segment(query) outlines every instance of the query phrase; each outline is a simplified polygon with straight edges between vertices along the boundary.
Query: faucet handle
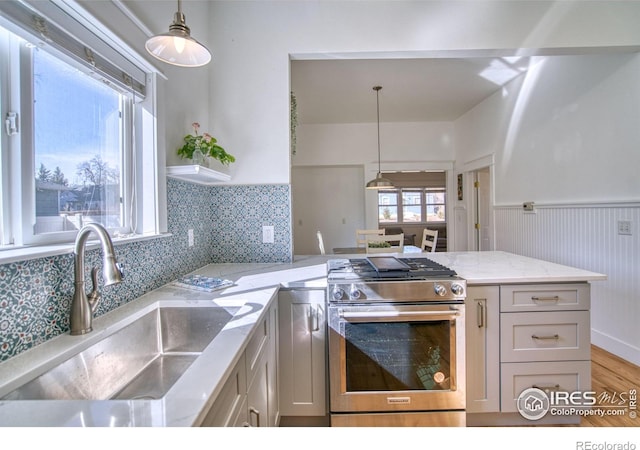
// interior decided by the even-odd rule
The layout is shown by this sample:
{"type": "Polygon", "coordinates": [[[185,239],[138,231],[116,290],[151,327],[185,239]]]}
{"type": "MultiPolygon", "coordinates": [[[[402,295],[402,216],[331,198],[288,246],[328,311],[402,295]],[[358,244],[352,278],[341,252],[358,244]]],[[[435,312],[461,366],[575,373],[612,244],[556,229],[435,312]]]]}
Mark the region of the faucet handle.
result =
{"type": "Polygon", "coordinates": [[[93,267],[91,271],[92,291],[87,295],[87,299],[91,308],[92,314],[93,314],[95,307],[100,299],[100,294],[98,291],[98,271],[97,267],[93,267]]]}
{"type": "Polygon", "coordinates": [[[122,263],[116,263],[116,268],[119,272],[120,274],[120,276],[123,280],[125,277],[124,264],[122,263]]]}

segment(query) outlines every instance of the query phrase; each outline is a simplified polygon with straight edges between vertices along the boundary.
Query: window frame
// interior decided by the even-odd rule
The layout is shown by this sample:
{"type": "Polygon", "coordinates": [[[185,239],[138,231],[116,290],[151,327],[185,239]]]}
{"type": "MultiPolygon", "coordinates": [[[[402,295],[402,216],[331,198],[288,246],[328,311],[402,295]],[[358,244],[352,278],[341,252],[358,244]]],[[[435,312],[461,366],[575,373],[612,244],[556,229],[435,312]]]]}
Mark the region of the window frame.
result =
{"type": "Polygon", "coordinates": [[[423,187],[402,187],[380,190],[377,197],[377,210],[378,212],[377,219],[379,227],[395,225],[400,225],[409,226],[414,225],[418,226],[423,225],[447,224],[447,190],[445,185],[441,188],[423,187]],[[404,209],[405,205],[410,206],[416,206],[416,203],[405,204],[403,200],[403,192],[420,192],[421,221],[404,221],[404,209]],[[380,207],[389,205],[380,204],[380,194],[393,194],[397,197],[395,206],[397,210],[397,220],[393,222],[389,221],[380,222],[380,207]],[[428,221],[427,210],[429,206],[437,206],[442,205],[445,211],[445,220],[437,221],[428,221]],[[442,193],[444,196],[444,203],[427,203],[427,194],[431,193],[442,193]]]}
{"type": "MultiPolygon", "coordinates": [[[[130,204],[122,209],[125,220],[131,227],[130,233],[126,234],[119,230],[112,232],[114,244],[129,242],[167,235],[166,195],[165,174],[160,169],[164,163],[165,147],[158,139],[158,122],[162,120],[158,115],[157,95],[158,77],[164,77],[154,66],[108,29],[95,29],[96,20],[86,10],[76,7],[67,10],[68,5],[58,4],[58,8],[65,9],[68,15],[65,20],[74,21],[84,34],[93,29],[94,41],[99,40],[121,59],[115,62],[126,59],[124,69],[135,66],[139,72],[136,80],[132,80],[130,93],[124,83],[128,80],[126,72],[122,72],[122,81],[114,83],[130,97],[122,111],[123,120],[131,120],[133,125],[129,132],[122,135],[125,148],[122,154],[128,160],[122,164],[122,184],[132,188],[122,198],[130,204]],[[139,94],[141,83],[143,92],[139,94]]],[[[21,112],[28,110],[28,101],[10,80],[20,80],[21,62],[19,55],[19,44],[14,41],[25,40],[48,46],[48,51],[68,63],[71,58],[54,45],[44,44],[29,31],[10,21],[11,14],[5,17],[0,16],[0,27],[6,31],[0,31],[0,54],[3,58],[0,64],[0,114],[4,120],[10,111],[18,113],[19,131],[18,135],[8,136],[6,132],[0,133],[0,258],[0,264],[52,255],[68,253],[74,249],[69,244],[73,242],[77,231],[71,231],[62,239],[28,239],[33,233],[33,220],[23,220],[23,197],[29,194],[35,203],[35,171],[32,154],[26,158],[31,158],[30,164],[24,164],[22,148],[29,148],[23,141],[29,127],[21,112]],[[2,37],[15,35],[19,38],[10,43],[2,37]]],[[[73,32],[72,27],[67,26],[63,29],[73,32]]],[[[35,207],[30,214],[35,219],[35,207]]],[[[47,9],[53,5],[43,4],[47,9]]]]}
{"type": "MultiPolygon", "coordinates": [[[[12,184],[12,192],[21,191],[21,206],[20,227],[19,239],[13,238],[17,245],[42,245],[73,241],[78,230],[35,234],[36,213],[35,204],[36,199],[35,176],[36,170],[34,133],[37,126],[34,117],[34,52],[45,51],[50,55],[82,73],[99,81],[108,82],[105,78],[99,75],[91,75],[84,66],[54,49],[43,49],[26,44],[26,40],[18,44],[20,81],[9,80],[12,86],[19,84],[20,98],[20,153],[13,152],[12,157],[20,160],[21,170],[21,177],[12,184]],[[20,185],[19,190],[17,185],[18,181],[20,185]]],[[[120,163],[122,168],[120,192],[122,205],[121,207],[123,227],[107,229],[112,234],[129,234],[131,230],[130,206],[131,198],[131,156],[132,150],[130,145],[133,125],[132,115],[126,112],[131,108],[132,100],[127,93],[112,84],[108,86],[121,96],[120,105],[120,163]]],[[[15,51],[14,47],[9,51],[15,51]]]]}

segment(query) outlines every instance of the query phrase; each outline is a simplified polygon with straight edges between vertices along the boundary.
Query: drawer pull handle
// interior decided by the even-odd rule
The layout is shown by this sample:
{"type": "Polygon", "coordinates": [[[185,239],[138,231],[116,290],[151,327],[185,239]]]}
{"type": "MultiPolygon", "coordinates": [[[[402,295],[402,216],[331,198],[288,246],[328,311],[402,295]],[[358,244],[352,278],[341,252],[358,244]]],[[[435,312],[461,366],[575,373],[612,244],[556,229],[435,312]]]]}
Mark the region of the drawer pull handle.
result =
{"type": "Polygon", "coordinates": [[[312,333],[319,330],[319,325],[320,321],[319,316],[319,307],[317,306],[312,305],[310,306],[309,315],[309,332],[312,333]]]}
{"type": "Polygon", "coordinates": [[[534,334],[534,335],[530,336],[533,338],[531,339],[542,340],[557,340],[559,339],[559,335],[557,334],[546,336],[539,336],[534,334]]]}
{"type": "Polygon", "coordinates": [[[484,302],[487,299],[477,299],[477,324],[478,328],[482,328],[486,326],[486,310],[484,302]]]}
{"type": "Polygon", "coordinates": [[[260,427],[260,411],[253,407],[250,407],[249,410],[250,416],[251,414],[255,415],[256,419],[256,426],[259,427],[260,427]]]}
{"type": "Polygon", "coordinates": [[[533,296],[530,298],[535,302],[539,301],[542,302],[546,301],[548,302],[552,301],[554,302],[558,302],[560,299],[560,297],[556,295],[557,296],[549,296],[545,297],[533,296]]]}
{"type": "Polygon", "coordinates": [[[557,391],[560,389],[560,385],[558,384],[554,384],[556,385],[541,386],[543,385],[532,385],[532,388],[536,388],[541,390],[544,391],[557,391]]]}

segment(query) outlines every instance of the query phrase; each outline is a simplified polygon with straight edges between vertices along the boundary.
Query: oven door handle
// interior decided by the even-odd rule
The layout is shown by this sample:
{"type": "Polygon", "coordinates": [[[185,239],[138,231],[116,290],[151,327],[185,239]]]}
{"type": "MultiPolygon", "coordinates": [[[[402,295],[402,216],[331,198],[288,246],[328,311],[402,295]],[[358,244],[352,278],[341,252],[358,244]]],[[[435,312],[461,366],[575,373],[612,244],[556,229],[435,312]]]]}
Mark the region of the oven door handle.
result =
{"type": "Polygon", "coordinates": [[[457,310],[445,311],[362,311],[348,311],[340,310],[339,313],[340,318],[352,323],[363,322],[373,322],[402,321],[408,319],[416,321],[442,320],[444,318],[454,318],[460,314],[457,310]]]}

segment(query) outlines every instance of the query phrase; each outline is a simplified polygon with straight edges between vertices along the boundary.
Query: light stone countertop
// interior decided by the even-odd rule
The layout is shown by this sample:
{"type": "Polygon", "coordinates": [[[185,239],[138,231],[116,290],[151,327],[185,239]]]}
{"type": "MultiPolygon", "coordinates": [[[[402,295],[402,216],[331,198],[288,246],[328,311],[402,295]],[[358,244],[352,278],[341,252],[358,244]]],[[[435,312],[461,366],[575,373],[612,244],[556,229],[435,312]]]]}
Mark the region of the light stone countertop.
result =
{"type": "MultiPolygon", "coordinates": [[[[209,293],[180,288],[168,284],[110,312],[94,319],[94,331],[84,336],[61,335],[13,358],[0,364],[0,397],[100,340],[158,306],[170,306],[215,304],[225,307],[242,306],[234,318],[216,337],[161,400],[92,400],[0,401],[0,426],[188,426],[197,425],[219,392],[245,347],[255,327],[277,296],[278,289],[324,289],[326,285],[326,261],[335,258],[361,258],[366,255],[295,256],[293,263],[241,264],[210,264],[194,272],[203,275],[231,279],[235,285],[220,291],[209,293]]],[[[461,252],[457,253],[430,253],[422,255],[453,269],[470,284],[569,282],[606,280],[606,275],[502,252],[461,252]]],[[[416,258],[419,255],[395,255],[416,258]]]]}

